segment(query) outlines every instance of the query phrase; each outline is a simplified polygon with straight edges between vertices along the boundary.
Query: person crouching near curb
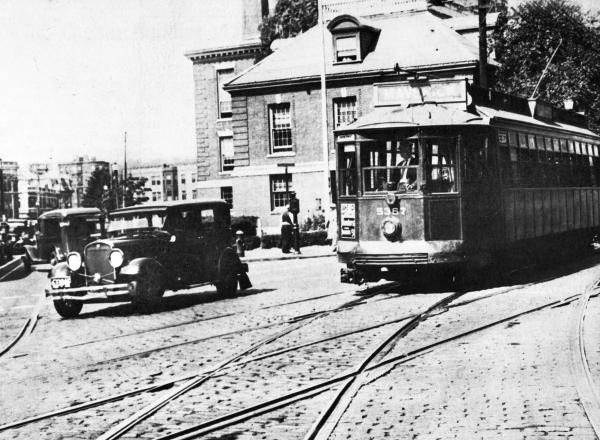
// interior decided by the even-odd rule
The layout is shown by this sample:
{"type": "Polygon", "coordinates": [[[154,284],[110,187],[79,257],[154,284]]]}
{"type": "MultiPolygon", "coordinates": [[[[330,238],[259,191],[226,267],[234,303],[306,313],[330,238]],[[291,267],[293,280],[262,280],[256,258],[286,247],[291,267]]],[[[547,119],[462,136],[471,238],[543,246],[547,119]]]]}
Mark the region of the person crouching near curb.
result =
{"type": "Polygon", "coordinates": [[[281,220],[281,248],[283,253],[290,253],[291,244],[292,244],[293,225],[290,214],[288,205],[286,205],[282,213],[281,220]]]}

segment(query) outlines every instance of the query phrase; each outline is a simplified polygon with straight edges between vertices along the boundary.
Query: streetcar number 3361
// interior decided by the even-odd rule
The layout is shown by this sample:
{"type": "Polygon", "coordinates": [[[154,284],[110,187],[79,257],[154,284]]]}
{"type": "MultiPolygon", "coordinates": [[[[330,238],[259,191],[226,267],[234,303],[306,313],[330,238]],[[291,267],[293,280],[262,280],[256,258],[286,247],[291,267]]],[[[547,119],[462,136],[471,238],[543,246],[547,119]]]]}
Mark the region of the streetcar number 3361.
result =
{"type": "Polygon", "coordinates": [[[387,207],[383,208],[384,207],[380,207],[376,209],[376,215],[380,216],[387,215],[385,216],[392,215],[400,215],[404,216],[406,213],[406,209],[405,207],[397,208],[396,207],[392,208],[387,207]]]}

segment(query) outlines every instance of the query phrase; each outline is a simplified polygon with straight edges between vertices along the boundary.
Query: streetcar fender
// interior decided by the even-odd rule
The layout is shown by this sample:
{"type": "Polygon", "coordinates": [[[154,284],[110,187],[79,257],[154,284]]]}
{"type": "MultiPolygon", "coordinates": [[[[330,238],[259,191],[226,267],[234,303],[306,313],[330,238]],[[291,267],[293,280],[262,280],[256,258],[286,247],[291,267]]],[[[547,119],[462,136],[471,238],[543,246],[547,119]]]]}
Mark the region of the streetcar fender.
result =
{"type": "Polygon", "coordinates": [[[52,266],[48,274],[48,278],[63,278],[70,277],[72,272],[68,266],[69,265],[65,262],[60,262],[53,266],[52,266]]]}

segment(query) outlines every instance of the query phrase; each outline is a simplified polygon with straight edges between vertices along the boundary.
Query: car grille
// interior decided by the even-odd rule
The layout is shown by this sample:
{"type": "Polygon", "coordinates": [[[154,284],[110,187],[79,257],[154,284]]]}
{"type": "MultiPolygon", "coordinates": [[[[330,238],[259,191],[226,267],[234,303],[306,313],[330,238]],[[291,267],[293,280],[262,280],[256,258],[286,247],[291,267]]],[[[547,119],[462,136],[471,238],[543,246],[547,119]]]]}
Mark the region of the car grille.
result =
{"type": "Polygon", "coordinates": [[[355,255],[353,262],[358,265],[398,265],[421,264],[426,264],[428,261],[428,253],[403,253],[405,254],[382,255],[362,254],[355,255]]]}
{"type": "Polygon", "coordinates": [[[108,244],[102,243],[95,243],[86,247],[85,252],[85,260],[87,275],[91,277],[90,282],[94,283],[93,278],[95,274],[100,274],[101,278],[99,284],[114,282],[115,278],[115,273],[114,269],[110,264],[109,259],[111,248],[108,244]]]}

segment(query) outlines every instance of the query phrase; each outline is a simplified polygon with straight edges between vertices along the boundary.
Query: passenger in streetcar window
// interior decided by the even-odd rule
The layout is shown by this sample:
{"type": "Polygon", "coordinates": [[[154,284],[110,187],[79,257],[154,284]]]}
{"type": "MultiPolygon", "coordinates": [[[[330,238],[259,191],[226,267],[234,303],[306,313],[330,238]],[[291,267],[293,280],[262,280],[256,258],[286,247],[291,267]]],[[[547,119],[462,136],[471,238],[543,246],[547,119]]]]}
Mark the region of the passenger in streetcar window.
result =
{"type": "Polygon", "coordinates": [[[412,191],[416,189],[416,184],[417,172],[416,165],[418,165],[415,155],[409,151],[404,151],[399,154],[399,159],[397,165],[400,169],[400,179],[398,182],[397,189],[400,190],[412,191]]]}

